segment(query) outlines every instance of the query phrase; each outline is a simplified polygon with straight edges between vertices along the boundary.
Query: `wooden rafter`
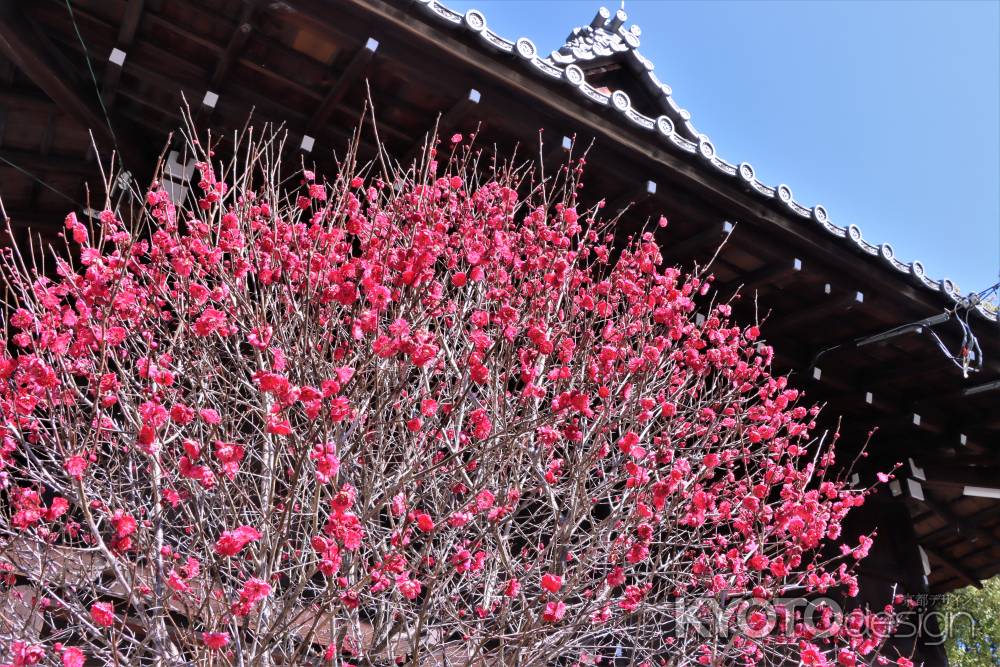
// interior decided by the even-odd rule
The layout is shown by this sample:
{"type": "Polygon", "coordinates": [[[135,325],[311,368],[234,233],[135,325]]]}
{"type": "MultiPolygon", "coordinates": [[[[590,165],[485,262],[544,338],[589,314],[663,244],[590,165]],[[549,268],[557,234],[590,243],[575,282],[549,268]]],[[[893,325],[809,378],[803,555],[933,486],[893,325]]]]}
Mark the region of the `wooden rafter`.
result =
{"type": "Polygon", "coordinates": [[[938,562],[952,572],[965,583],[980,589],[984,587],[979,578],[958,563],[922,542],[921,541],[920,545],[928,556],[938,562]]]}
{"type": "MultiPolygon", "coordinates": [[[[56,114],[54,110],[50,110],[47,114],[45,128],[39,150],[39,157],[43,160],[47,160],[51,150],[56,121],[56,114]]],[[[29,199],[31,208],[35,208],[38,202],[38,198],[41,192],[42,184],[38,180],[34,180],[31,185],[31,189],[29,199]]]]}
{"type": "Polygon", "coordinates": [[[231,36],[224,51],[220,57],[210,80],[210,88],[215,89],[220,88],[234,65],[239,59],[256,25],[258,18],[258,10],[261,4],[261,0],[244,0],[238,23],[231,36]]]}
{"type": "Polygon", "coordinates": [[[732,296],[737,291],[745,295],[754,293],[753,291],[784,279],[802,271],[803,263],[797,258],[767,264],[759,269],[746,273],[735,279],[717,286],[717,293],[725,300],[732,296]]]}
{"type": "MultiPolygon", "coordinates": [[[[145,0],[128,0],[120,24],[115,48],[119,51],[116,55],[127,54],[128,48],[133,42],[141,20],[145,0]]],[[[116,98],[124,63],[111,60],[109,55],[109,60],[105,67],[101,87],[101,93],[106,109],[112,109],[116,98]]]]}
{"type": "Polygon", "coordinates": [[[604,210],[605,214],[616,215],[627,207],[632,208],[655,196],[657,191],[657,183],[652,180],[648,180],[634,185],[618,196],[607,203],[604,210]]]}
{"type": "MultiPolygon", "coordinates": [[[[543,170],[546,177],[550,177],[565,165],[575,146],[573,137],[567,136],[561,136],[560,138],[547,142],[543,140],[539,149],[539,155],[540,165],[543,170]]],[[[559,137],[559,133],[554,136],[559,137]]]]}
{"type": "Polygon", "coordinates": [[[120,23],[117,42],[120,48],[125,48],[131,46],[141,21],[145,0],[127,0],[127,4],[120,23]]]}
{"type": "Polygon", "coordinates": [[[31,90],[4,87],[0,87],[0,106],[8,108],[15,108],[22,111],[41,112],[45,112],[55,108],[55,104],[49,97],[44,94],[31,90]]]}
{"type": "Polygon", "coordinates": [[[952,366],[951,362],[942,357],[935,356],[930,358],[914,359],[904,364],[895,361],[882,365],[869,367],[862,372],[859,379],[869,385],[873,386],[908,382],[915,379],[929,375],[933,375],[952,366]]]}
{"type": "Polygon", "coordinates": [[[339,103],[353,86],[363,77],[368,66],[374,57],[379,44],[377,40],[369,37],[366,42],[354,55],[334,84],[331,87],[313,113],[307,125],[306,133],[312,133],[318,130],[331,116],[339,103]]]}
{"type": "Polygon", "coordinates": [[[853,291],[836,296],[827,295],[824,299],[809,306],[770,320],[763,325],[764,334],[771,336],[790,331],[807,323],[816,321],[829,315],[835,314],[839,315],[858,307],[864,302],[862,292],[853,291]]]}
{"type": "MultiPolygon", "coordinates": [[[[972,525],[984,526],[989,521],[1000,515],[1000,503],[996,503],[990,507],[965,517],[964,521],[972,525]]],[[[951,534],[954,529],[950,526],[945,526],[921,537],[921,539],[929,543],[935,543],[951,534]]]]}
{"type": "Polygon", "coordinates": [[[687,259],[698,258],[719,247],[723,242],[727,240],[734,229],[734,225],[729,222],[722,222],[681,241],[667,244],[663,253],[664,263],[668,265],[678,263],[687,259]]]}
{"type": "MultiPolygon", "coordinates": [[[[435,125],[436,138],[446,137],[454,131],[460,128],[480,102],[481,96],[478,90],[470,89],[463,97],[458,100],[446,111],[439,117],[435,125]]],[[[429,132],[425,138],[413,143],[402,161],[402,165],[411,165],[426,147],[427,142],[431,140],[431,135],[429,132]]]]}
{"type": "Polygon", "coordinates": [[[981,541],[994,547],[1000,547],[1000,537],[987,530],[981,526],[957,515],[945,502],[936,497],[930,489],[923,488],[924,499],[918,501],[939,517],[958,534],[975,542],[981,541]]]}
{"type": "Polygon", "coordinates": [[[937,451],[932,443],[949,443],[953,447],[960,446],[974,452],[980,451],[991,438],[990,434],[980,429],[966,428],[966,433],[959,433],[954,429],[948,414],[938,406],[922,408],[917,414],[904,395],[889,391],[868,391],[865,385],[858,382],[855,375],[840,368],[839,364],[823,357],[818,364],[819,374],[805,356],[787,352],[788,346],[769,339],[776,346],[774,359],[777,367],[784,372],[793,371],[799,373],[799,383],[804,379],[812,382],[824,392],[823,397],[835,399],[841,414],[849,414],[856,409],[873,410],[884,415],[879,417],[862,417],[866,412],[859,412],[840,429],[844,441],[855,439],[863,441],[873,426],[879,427],[874,441],[882,448],[892,444],[898,447],[892,451],[913,451],[914,438],[927,444],[925,451],[937,451]]]}
{"type": "Polygon", "coordinates": [[[966,487],[997,488],[1000,484],[1000,466],[969,466],[938,464],[927,470],[924,485],[943,488],[960,490],[966,487]]]}
{"type": "MultiPolygon", "coordinates": [[[[0,152],[0,157],[29,171],[36,172],[58,172],[78,174],[91,174],[96,170],[93,164],[79,158],[13,149],[3,148],[0,152]]],[[[5,167],[6,163],[0,163],[0,167],[5,167]]]]}
{"type": "Polygon", "coordinates": [[[13,62],[64,111],[71,115],[105,142],[101,150],[109,150],[116,144],[123,160],[131,169],[146,162],[137,149],[141,144],[120,131],[116,132],[109,127],[106,119],[90,96],[71,83],[72,79],[61,67],[41,46],[46,40],[23,15],[16,0],[0,0],[0,51],[13,62]]]}

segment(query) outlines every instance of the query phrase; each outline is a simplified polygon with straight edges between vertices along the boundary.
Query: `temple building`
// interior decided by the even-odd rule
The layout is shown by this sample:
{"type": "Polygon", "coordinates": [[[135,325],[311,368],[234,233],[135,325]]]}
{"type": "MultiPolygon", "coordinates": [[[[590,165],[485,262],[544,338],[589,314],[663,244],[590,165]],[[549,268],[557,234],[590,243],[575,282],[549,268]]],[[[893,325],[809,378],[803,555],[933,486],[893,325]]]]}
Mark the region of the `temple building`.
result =
{"type": "MultiPolygon", "coordinates": [[[[734,307],[737,319],[768,314],[761,330],[776,350],[775,365],[824,408],[831,429],[841,415],[842,460],[850,460],[875,426],[867,458],[855,472],[862,484],[872,483],[876,472],[903,463],[894,480],[857,514],[851,528],[861,534],[877,527],[878,538],[862,573],[862,597],[877,602],[894,586],[910,594],[941,594],[1000,574],[1000,327],[996,310],[916,259],[897,257],[891,244],[869,241],[859,226],[816,203],[796,200],[793,184],[761,182],[747,156],[730,156],[683,106],[683,90],[673,90],[641,50],[641,42],[670,37],[641,31],[622,11],[601,10],[571,30],[564,44],[537,45],[527,38],[497,34],[480,11],[459,13],[437,0],[76,0],[0,0],[0,191],[12,227],[22,242],[55,241],[67,211],[89,212],[88,193],[102,193],[90,132],[102,155],[118,148],[123,168],[108,178],[145,182],[164,159],[170,187],[182,197],[194,172],[175,151],[160,152],[182,122],[181,105],[188,104],[199,126],[221,130],[243,127],[248,118],[285,124],[289,159],[304,158],[329,174],[371,98],[381,141],[402,161],[420,154],[435,123],[441,135],[477,130],[480,146],[520,147],[552,167],[588,149],[586,197],[605,197],[609,211],[629,207],[618,226],[623,238],[660,213],[671,221],[662,238],[667,260],[688,267],[712,258],[718,298],[742,292],[734,307]]],[[[919,639],[915,657],[930,665],[946,664],[942,647],[919,639]]],[[[359,148],[362,159],[375,156],[375,142],[365,133],[359,148]]]]}

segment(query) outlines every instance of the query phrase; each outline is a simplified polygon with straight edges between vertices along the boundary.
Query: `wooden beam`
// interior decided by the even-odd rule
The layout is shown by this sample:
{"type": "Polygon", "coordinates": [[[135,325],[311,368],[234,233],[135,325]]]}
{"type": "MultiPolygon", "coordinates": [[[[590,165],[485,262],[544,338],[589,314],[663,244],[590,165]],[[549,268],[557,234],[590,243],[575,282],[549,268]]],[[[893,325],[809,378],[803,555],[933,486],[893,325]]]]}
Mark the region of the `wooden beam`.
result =
{"type": "Polygon", "coordinates": [[[473,110],[476,109],[481,100],[481,95],[479,91],[475,89],[469,89],[467,93],[448,109],[439,119],[437,125],[439,137],[449,133],[456,129],[460,128],[468,118],[473,110]]]}
{"type": "Polygon", "coordinates": [[[716,286],[716,290],[723,300],[727,300],[737,292],[744,294],[750,294],[755,290],[781,280],[789,276],[801,273],[803,264],[801,260],[796,258],[779,262],[769,263],[758,269],[742,275],[738,278],[716,286]]]}
{"type": "Polygon", "coordinates": [[[975,542],[981,541],[994,547],[1000,547],[1000,537],[986,530],[979,525],[968,521],[954,513],[946,503],[940,500],[928,489],[924,489],[924,499],[919,501],[943,520],[959,534],[975,542]]]}
{"type": "MultiPolygon", "coordinates": [[[[75,210],[78,214],[82,212],[66,201],[66,208],[59,210],[15,210],[8,209],[6,212],[13,229],[25,229],[30,228],[36,232],[42,231],[53,234],[62,231],[65,218],[68,212],[75,210]]],[[[3,221],[0,217],[0,233],[2,235],[3,221]]]]}
{"type": "MultiPolygon", "coordinates": [[[[128,60],[128,67],[138,78],[154,84],[168,94],[183,90],[196,113],[207,121],[218,115],[218,110],[202,109],[200,103],[206,91],[206,79],[199,67],[169,51],[146,42],[128,60]]],[[[272,113],[272,117],[282,117],[290,121],[288,127],[302,129],[309,117],[301,112],[287,113],[291,109],[276,100],[254,92],[247,87],[227,86],[223,85],[208,89],[220,95],[230,109],[235,104],[244,106],[239,112],[246,115],[252,106],[258,110],[280,110],[282,113],[272,113]]],[[[146,13],[143,19],[156,31],[165,31],[191,41],[214,53],[217,59],[224,56],[227,45],[217,43],[153,13],[146,13]]],[[[321,103],[323,95],[301,82],[286,77],[267,65],[247,60],[242,63],[248,68],[305,98],[321,103]]],[[[268,53],[296,68],[324,69],[323,65],[259,32],[253,35],[266,47],[268,53]]],[[[107,35],[115,28],[100,18],[77,7],[74,12],[81,24],[86,21],[88,25],[82,27],[91,42],[110,49],[114,38],[107,35]]],[[[218,19],[201,7],[185,0],[172,0],[186,12],[204,20],[218,19]]],[[[380,133],[398,138],[408,145],[413,138],[388,124],[380,124],[380,133]]],[[[324,129],[311,133],[317,140],[326,139],[341,141],[342,134],[324,129]]],[[[255,17],[262,21],[265,10],[275,12],[277,3],[262,2],[255,17]]],[[[149,105],[133,91],[121,90],[121,94],[141,105],[149,105]]],[[[402,101],[382,93],[380,98],[385,105],[403,105],[402,101]]],[[[337,108],[357,117],[361,112],[342,103],[337,108]]],[[[245,116],[228,121],[241,125],[246,120],[245,116]]],[[[72,40],[68,46],[79,51],[79,45],[72,40]]],[[[239,24],[231,24],[233,32],[239,24]]],[[[141,126],[148,124],[136,119],[141,126]]]]}
{"type": "Polygon", "coordinates": [[[101,95],[106,109],[110,110],[114,105],[128,49],[133,42],[141,19],[145,0],[128,0],[121,19],[115,47],[108,56],[108,60],[105,66],[101,87],[101,95]]]}
{"type": "Polygon", "coordinates": [[[221,88],[232,67],[239,59],[251,34],[256,26],[261,0],[244,0],[242,6],[238,24],[234,30],[224,51],[217,62],[216,67],[210,80],[210,87],[214,89],[221,88]]]}
{"type": "Polygon", "coordinates": [[[565,165],[570,154],[574,146],[574,139],[569,136],[562,136],[560,140],[551,144],[547,150],[542,146],[544,153],[540,157],[547,176],[549,176],[551,171],[557,170],[565,165]]]}
{"type": "Polygon", "coordinates": [[[663,250],[664,263],[668,265],[675,264],[689,264],[689,260],[698,259],[709,250],[714,251],[728,238],[735,228],[733,223],[727,221],[720,224],[711,226],[707,229],[676,243],[667,242],[663,250]]]}
{"type": "Polygon", "coordinates": [[[329,90],[313,113],[306,127],[306,132],[311,134],[326,122],[335,110],[338,104],[352,87],[362,78],[369,64],[372,61],[380,43],[373,38],[369,37],[364,46],[355,53],[337,80],[329,90]]]}
{"type": "Polygon", "coordinates": [[[648,180],[634,185],[618,196],[607,202],[603,212],[605,216],[610,216],[617,215],[622,212],[627,208],[633,208],[637,205],[655,196],[657,191],[657,183],[652,180],[648,180]]]}
{"type": "MultiPolygon", "coordinates": [[[[883,411],[890,416],[878,420],[877,425],[881,433],[916,433],[921,432],[941,435],[947,431],[943,419],[910,410],[903,401],[897,402],[882,401],[883,411]],[[887,409],[889,406],[895,406],[895,409],[887,409]]],[[[874,400],[880,400],[876,396],[874,400]]]]}
{"type": "Polygon", "coordinates": [[[861,305],[864,301],[864,296],[862,292],[856,291],[834,297],[829,294],[824,299],[805,308],[801,308],[794,312],[766,321],[762,328],[766,336],[771,336],[787,332],[804,324],[815,321],[832,314],[840,314],[861,305]]]}
{"type": "MultiPolygon", "coordinates": [[[[50,110],[47,114],[47,120],[45,130],[41,141],[38,150],[39,155],[43,160],[47,158],[50,152],[55,131],[56,115],[55,110],[50,110]]],[[[33,209],[37,207],[38,203],[38,198],[41,192],[42,184],[39,178],[32,181],[29,199],[29,207],[33,209]]]]}
{"type": "Polygon", "coordinates": [[[927,470],[924,485],[962,491],[967,487],[994,488],[1000,486],[1000,466],[967,466],[943,464],[938,464],[927,470]]]}
{"type": "Polygon", "coordinates": [[[45,172],[61,172],[86,175],[99,175],[96,165],[78,157],[63,156],[13,149],[0,149],[0,167],[8,166],[7,161],[30,172],[40,171],[45,172]]]}
{"type": "Polygon", "coordinates": [[[962,397],[968,397],[1000,391],[1000,379],[994,379],[985,382],[981,382],[969,387],[962,389],[960,393],[962,397]]]}
{"type": "MultiPolygon", "coordinates": [[[[947,392],[928,390],[921,398],[917,399],[917,404],[930,403],[939,403],[944,400],[965,399],[980,397],[985,398],[991,394],[1000,391],[1000,379],[993,376],[981,377],[972,375],[966,385],[960,388],[947,392]]],[[[960,372],[956,367],[952,366],[958,374],[960,372]]]]}
{"type": "Polygon", "coordinates": [[[824,392],[820,397],[836,401],[837,409],[843,413],[848,406],[855,416],[841,428],[842,441],[846,442],[854,438],[864,439],[872,427],[878,427],[874,442],[884,451],[888,443],[893,445],[893,456],[914,456],[914,437],[928,446],[920,451],[936,452],[943,446],[979,451],[990,438],[990,434],[977,431],[958,432],[952,426],[948,415],[930,407],[914,412],[912,404],[893,392],[873,391],[858,382],[850,375],[842,373],[832,360],[825,364],[821,361],[815,368],[802,356],[795,355],[783,350],[782,341],[768,340],[776,346],[774,359],[776,367],[783,372],[793,372],[795,376],[814,383],[817,388],[824,392]],[[882,413],[884,417],[862,416],[865,406],[882,413]],[[815,374],[816,367],[820,370],[818,378],[815,374]]]}
{"type": "Polygon", "coordinates": [[[44,112],[53,109],[55,106],[54,102],[47,96],[32,89],[13,88],[5,86],[0,86],[0,106],[13,110],[22,111],[37,111],[44,112]]]}
{"type": "Polygon", "coordinates": [[[429,131],[425,138],[414,142],[401,162],[402,165],[411,165],[427,146],[428,142],[445,137],[455,130],[460,128],[480,102],[482,96],[477,89],[469,89],[465,95],[456,102],[437,119],[433,137],[429,131]]]}
{"type": "Polygon", "coordinates": [[[141,21],[145,0],[127,0],[127,4],[124,11],[119,28],[117,41],[120,48],[126,48],[132,44],[141,21]]]}
{"type": "Polygon", "coordinates": [[[105,140],[104,151],[117,145],[122,154],[119,158],[133,170],[145,162],[139,149],[142,144],[123,133],[119,138],[109,126],[103,114],[90,96],[75,87],[70,78],[40,46],[45,40],[24,17],[15,0],[0,0],[0,52],[11,60],[65,112],[94,132],[97,138],[105,140]]]}
{"type": "Polygon", "coordinates": [[[882,386],[899,382],[905,382],[928,375],[932,375],[951,366],[949,360],[939,357],[919,359],[909,359],[904,363],[900,361],[895,361],[877,366],[873,366],[861,372],[859,380],[870,386],[882,386]]]}
{"type": "Polygon", "coordinates": [[[983,453],[967,454],[963,453],[950,456],[944,456],[935,454],[919,455],[918,459],[921,465],[925,467],[933,467],[939,465],[976,466],[996,466],[1000,467],[1000,452],[992,451],[983,453]]]}
{"type": "Polygon", "coordinates": [[[980,589],[984,588],[981,582],[973,573],[968,571],[959,564],[930,547],[923,542],[919,543],[927,555],[937,561],[955,574],[960,579],[966,583],[980,589]]]}
{"type": "Polygon", "coordinates": [[[115,46],[109,55],[105,67],[101,85],[101,96],[106,109],[110,110],[114,105],[117,98],[118,87],[120,83],[122,73],[127,55],[127,52],[115,46]]]}
{"type": "Polygon", "coordinates": [[[98,134],[108,136],[108,132],[99,113],[80,91],[76,90],[57,69],[57,65],[39,47],[39,43],[33,38],[37,36],[35,29],[24,17],[14,0],[0,0],[0,51],[15,64],[59,106],[89,126],[94,127],[98,134]]]}
{"type": "MultiPolygon", "coordinates": [[[[326,66],[257,29],[249,33],[257,43],[261,44],[272,58],[284,63],[294,71],[300,70],[311,73],[304,78],[310,78],[316,69],[327,70],[326,66]]],[[[249,70],[307,99],[314,100],[318,105],[325,95],[295,78],[289,78],[268,65],[237,57],[232,65],[239,63],[249,70]]],[[[223,57],[228,47],[154,13],[149,13],[145,17],[152,27],[174,33],[216,54],[216,59],[223,57]]],[[[285,24],[299,15],[286,3],[261,1],[252,23],[257,27],[268,17],[285,24]]],[[[420,82],[426,86],[440,86],[444,82],[430,74],[421,71],[420,66],[397,62],[393,69],[409,82],[420,82]]],[[[194,17],[201,21],[214,21],[218,18],[202,5],[186,0],[170,0],[171,4],[183,8],[185,15],[194,17]]],[[[379,124],[379,132],[387,138],[397,138],[404,145],[410,145],[413,136],[384,121],[379,124]]],[[[345,43],[329,25],[313,21],[293,21],[329,36],[339,44],[345,43]]],[[[379,99],[383,107],[403,107],[409,103],[395,97],[384,90],[379,90],[379,99]]],[[[362,103],[352,106],[341,100],[336,109],[354,118],[360,118],[362,103]]],[[[226,85],[226,80],[213,87],[216,92],[225,93],[228,101],[238,87],[226,85]]],[[[143,46],[143,54],[149,54],[157,62],[162,62],[162,51],[150,49],[146,42],[143,46]]],[[[310,135],[318,140],[324,136],[325,132],[315,132],[310,135]]],[[[346,43],[357,43],[358,35],[352,34],[346,43]]],[[[234,33],[239,27],[237,22],[230,25],[234,33]]],[[[203,91],[205,86],[201,82],[198,87],[203,91]]],[[[91,17],[96,23],[101,23],[99,19],[91,17]]]]}
{"type": "MultiPolygon", "coordinates": [[[[997,504],[968,516],[963,519],[969,525],[981,526],[1000,515],[1000,503],[997,504]]],[[[953,532],[953,528],[949,525],[936,530],[921,537],[922,540],[930,543],[934,543],[949,536],[953,532]]]]}
{"type": "MultiPolygon", "coordinates": [[[[195,74],[198,68],[168,51],[144,43],[143,54],[150,59],[154,59],[161,64],[158,68],[135,59],[130,62],[130,69],[147,82],[165,91],[184,92],[197,114],[206,115],[201,110],[205,92],[203,74],[195,74]]],[[[253,108],[255,121],[284,122],[292,135],[292,128],[302,128],[307,122],[307,116],[245,86],[229,90],[224,97],[228,101],[226,121],[236,127],[247,121],[246,114],[253,108]]],[[[324,139],[328,148],[334,143],[337,148],[346,147],[353,134],[339,127],[328,126],[321,129],[315,136],[317,140],[324,139]]],[[[165,138],[167,129],[134,114],[122,114],[135,124],[152,130],[155,134],[165,138]]],[[[124,90],[119,93],[128,97],[141,106],[148,106],[148,101],[132,91],[124,90]]],[[[366,142],[365,149],[370,156],[376,155],[374,148],[367,150],[371,144],[366,142]]],[[[158,109],[159,112],[174,117],[173,110],[158,109]]],[[[70,47],[76,50],[80,48],[77,43],[69,43],[70,47]]],[[[150,15],[151,22],[156,15],[150,15]]]]}

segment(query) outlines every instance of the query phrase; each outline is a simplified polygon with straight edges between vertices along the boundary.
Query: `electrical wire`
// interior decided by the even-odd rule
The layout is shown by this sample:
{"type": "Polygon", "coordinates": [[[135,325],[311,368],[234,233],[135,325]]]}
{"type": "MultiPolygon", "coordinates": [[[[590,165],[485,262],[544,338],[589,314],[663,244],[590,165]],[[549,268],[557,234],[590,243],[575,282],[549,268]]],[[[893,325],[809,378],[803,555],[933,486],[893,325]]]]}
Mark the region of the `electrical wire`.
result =
{"type": "Polygon", "coordinates": [[[971,311],[980,301],[980,294],[987,293],[994,287],[977,294],[971,294],[947,311],[959,325],[962,331],[962,341],[957,354],[951,351],[930,325],[924,330],[931,335],[940,350],[955,366],[961,370],[964,378],[968,378],[970,373],[981,371],[983,364],[983,353],[978,340],[968,320],[971,311]],[[960,316],[958,312],[960,308],[965,310],[960,316]]]}
{"type": "Polygon", "coordinates": [[[42,186],[70,202],[82,209],[84,206],[70,196],[49,184],[33,173],[4,157],[0,154],[0,161],[13,168],[42,186]]]}
{"type": "Polygon", "coordinates": [[[847,346],[858,347],[909,333],[926,333],[930,335],[943,355],[962,372],[964,378],[968,378],[970,373],[979,372],[983,366],[983,351],[969,321],[970,312],[980,303],[983,296],[1000,289],[1000,283],[981,292],[971,294],[937,316],[902,324],[872,335],[832,345],[816,353],[811,360],[808,369],[814,369],[822,356],[847,346]],[[958,353],[953,352],[933,328],[952,320],[957,321],[962,331],[962,338],[958,353]],[[959,313],[960,308],[965,312],[959,313]]]}
{"type": "Polygon", "coordinates": [[[116,134],[110,118],[110,115],[104,101],[98,81],[89,56],[89,51],[78,25],[71,5],[70,0],[65,0],[65,4],[76,35],[83,50],[85,60],[90,77],[95,89],[100,107],[104,116],[105,121],[108,128],[114,149],[123,168],[125,168],[124,159],[118,145],[116,134]]]}
{"type": "Polygon", "coordinates": [[[1000,291],[1000,282],[996,282],[991,286],[977,293],[976,296],[981,300],[982,300],[1000,291]]]}

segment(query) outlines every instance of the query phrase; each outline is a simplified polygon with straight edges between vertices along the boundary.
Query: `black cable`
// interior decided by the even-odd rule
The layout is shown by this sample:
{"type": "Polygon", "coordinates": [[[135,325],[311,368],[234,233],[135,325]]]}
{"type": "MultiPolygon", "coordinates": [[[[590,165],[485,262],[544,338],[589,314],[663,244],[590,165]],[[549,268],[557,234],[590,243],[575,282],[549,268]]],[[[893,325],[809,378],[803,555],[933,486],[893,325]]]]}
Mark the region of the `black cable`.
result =
{"type": "Polygon", "coordinates": [[[69,0],[64,0],[76,35],[83,49],[84,57],[90,77],[94,86],[100,106],[110,133],[111,139],[120,164],[125,168],[124,159],[117,142],[117,137],[111,121],[109,113],[105,104],[101,90],[89,56],[89,51],[77,23],[69,0]]]}
{"type": "Polygon", "coordinates": [[[37,183],[58,195],[82,209],[84,206],[68,195],[47,183],[36,175],[23,168],[4,157],[0,155],[0,160],[16,170],[29,177],[37,183]]]}
{"type": "Polygon", "coordinates": [[[963,299],[948,311],[959,324],[962,331],[962,340],[959,354],[953,354],[931,326],[926,327],[926,332],[930,334],[943,354],[958,368],[962,371],[963,377],[967,378],[970,372],[979,372],[983,365],[983,353],[977,337],[968,321],[970,312],[979,302],[979,295],[971,294],[967,298],[963,299]],[[958,315],[958,308],[964,308],[964,314],[958,315]]]}

